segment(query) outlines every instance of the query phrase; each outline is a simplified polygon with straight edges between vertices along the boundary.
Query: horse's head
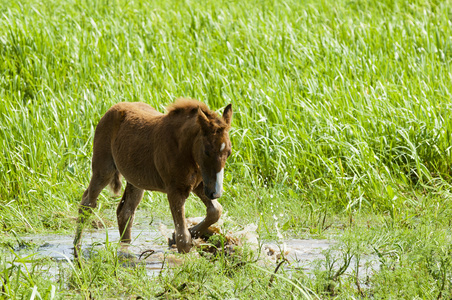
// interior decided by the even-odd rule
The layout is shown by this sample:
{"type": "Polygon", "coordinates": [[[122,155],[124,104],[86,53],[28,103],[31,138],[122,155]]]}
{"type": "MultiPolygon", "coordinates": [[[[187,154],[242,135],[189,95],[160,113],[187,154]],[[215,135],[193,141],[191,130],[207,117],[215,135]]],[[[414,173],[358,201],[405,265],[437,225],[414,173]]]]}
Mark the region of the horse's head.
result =
{"type": "Polygon", "coordinates": [[[222,195],[223,189],[223,177],[225,164],[227,159],[231,153],[231,144],[228,133],[232,119],[232,106],[230,103],[224,110],[222,117],[219,117],[213,114],[207,115],[198,107],[198,112],[197,121],[201,128],[201,143],[196,155],[198,164],[200,168],[203,180],[205,195],[210,199],[217,199],[222,195]]]}

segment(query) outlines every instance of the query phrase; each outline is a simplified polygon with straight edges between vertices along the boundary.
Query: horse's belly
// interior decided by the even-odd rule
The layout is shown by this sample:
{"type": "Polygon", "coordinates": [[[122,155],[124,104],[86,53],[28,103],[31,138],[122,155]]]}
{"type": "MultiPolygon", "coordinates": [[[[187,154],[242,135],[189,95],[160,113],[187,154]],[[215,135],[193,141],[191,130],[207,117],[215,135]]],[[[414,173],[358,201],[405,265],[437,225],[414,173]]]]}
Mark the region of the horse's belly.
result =
{"type": "Polygon", "coordinates": [[[166,192],[165,186],[160,176],[155,168],[151,168],[143,169],[143,167],[138,166],[132,169],[128,168],[121,168],[121,166],[117,166],[118,170],[126,180],[126,181],[139,188],[147,190],[155,191],[166,192]]]}
{"type": "Polygon", "coordinates": [[[128,182],[137,187],[142,189],[165,192],[165,185],[153,161],[152,155],[149,155],[150,149],[144,149],[140,143],[133,142],[129,140],[128,143],[117,143],[113,147],[113,156],[117,169],[128,182]]]}

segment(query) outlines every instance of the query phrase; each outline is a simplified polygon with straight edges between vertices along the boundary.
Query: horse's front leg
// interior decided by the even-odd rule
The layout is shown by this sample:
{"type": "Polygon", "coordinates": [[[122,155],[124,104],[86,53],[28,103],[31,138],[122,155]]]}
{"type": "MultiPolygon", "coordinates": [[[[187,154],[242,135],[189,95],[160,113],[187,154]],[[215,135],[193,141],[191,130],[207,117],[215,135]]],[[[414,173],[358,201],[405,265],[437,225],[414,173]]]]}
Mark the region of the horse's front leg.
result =
{"type": "Polygon", "coordinates": [[[184,208],[185,201],[188,196],[177,192],[169,192],[168,197],[169,203],[175,227],[175,234],[174,236],[177,247],[179,253],[188,253],[192,246],[192,240],[191,235],[187,227],[185,216],[185,206],[184,208]]]}
{"type": "Polygon", "coordinates": [[[220,203],[216,200],[212,200],[207,197],[204,192],[204,188],[202,183],[195,188],[193,192],[201,199],[206,206],[206,217],[199,223],[195,226],[189,229],[190,233],[193,238],[197,238],[205,234],[212,234],[208,229],[211,225],[215,223],[220,219],[222,212],[222,207],[220,203]]]}

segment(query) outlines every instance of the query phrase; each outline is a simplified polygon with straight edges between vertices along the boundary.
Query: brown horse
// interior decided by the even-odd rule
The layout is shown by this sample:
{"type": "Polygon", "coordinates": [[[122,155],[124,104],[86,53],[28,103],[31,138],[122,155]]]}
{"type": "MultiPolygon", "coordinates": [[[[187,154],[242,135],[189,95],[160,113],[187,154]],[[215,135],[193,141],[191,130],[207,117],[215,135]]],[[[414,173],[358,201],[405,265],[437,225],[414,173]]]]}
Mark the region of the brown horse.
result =
{"type": "Polygon", "coordinates": [[[231,145],[228,133],[232,118],[232,107],[230,103],[225,109],[221,118],[204,104],[195,100],[179,99],[169,107],[167,115],[160,113],[146,103],[120,103],[112,106],[100,120],[95,131],[93,144],[92,175],[89,185],[83,195],[79,210],[79,215],[76,234],[74,242],[76,256],[79,248],[83,226],[92,209],[96,207],[98,195],[104,187],[110,184],[114,192],[118,193],[121,187],[120,174],[126,179],[127,183],[123,196],[117,208],[117,219],[122,242],[130,242],[132,225],[136,209],[142,198],[144,190],[166,192],[175,226],[175,238],[178,251],[182,253],[189,252],[192,246],[192,238],[198,237],[207,232],[209,226],[218,221],[222,212],[222,207],[216,199],[222,195],[223,174],[226,160],[231,153],[231,145]],[[207,214],[203,221],[188,230],[186,222],[184,204],[191,191],[205,203],[207,214]]]}

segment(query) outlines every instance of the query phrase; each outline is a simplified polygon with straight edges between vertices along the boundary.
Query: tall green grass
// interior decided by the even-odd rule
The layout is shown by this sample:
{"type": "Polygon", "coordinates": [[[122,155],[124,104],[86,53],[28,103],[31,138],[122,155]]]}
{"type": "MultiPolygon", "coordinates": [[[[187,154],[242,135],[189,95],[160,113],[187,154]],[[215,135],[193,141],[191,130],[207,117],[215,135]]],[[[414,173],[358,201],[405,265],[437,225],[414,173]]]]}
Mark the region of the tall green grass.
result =
{"type": "MultiPolygon", "coordinates": [[[[452,271],[450,256],[452,205],[451,183],[452,83],[452,1],[288,0],[230,1],[58,0],[0,0],[0,261],[0,295],[11,298],[55,298],[78,294],[79,298],[123,296],[202,299],[209,298],[247,298],[259,295],[269,298],[329,297],[358,298],[450,298],[452,271]],[[145,101],[161,111],[177,97],[197,98],[219,111],[228,103],[233,103],[234,115],[231,136],[233,150],[225,175],[225,195],[220,199],[229,217],[225,226],[235,226],[250,222],[258,223],[260,237],[277,239],[275,225],[284,235],[327,234],[339,229],[337,252],[326,253],[318,268],[309,276],[302,270],[279,270],[260,268],[251,257],[214,257],[213,261],[198,257],[153,279],[148,278],[144,267],[122,268],[115,247],[102,250],[99,255],[86,260],[80,269],[72,265],[58,265],[60,281],[55,282],[47,275],[50,264],[46,259],[20,258],[3,245],[14,247],[22,232],[73,231],[78,202],[89,181],[93,132],[98,121],[110,106],[121,101],[145,101]],[[364,280],[355,279],[356,274],[340,274],[340,255],[344,253],[359,260],[369,254],[379,258],[380,268],[364,280]]],[[[164,195],[147,194],[140,207],[155,218],[171,219],[164,195]]],[[[200,215],[206,209],[200,201],[188,201],[187,215],[200,215]]],[[[101,218],[104,207],[113,208],[118,202],[103,193],[98,207],[101,218]]]]}
{"type": "MultiPolygon", "coordinates": [[[[161,110],[178,97],[198,98],[217,110],[232,102],[235,112],[231,134],[233,154],[228,163],[227,188],[233,192],[223,200],[232,207],[256,199],[241,199],[246,189],[275,188],[293,205],[321,205],[338,212],[360,210],[382,212],[393,209],[420,205],[415,195],[423,189],[439,193],[448,189],[451,181],[451,114],[452,5],[449,1],[89,1],[0,1],[0,127],[0,177],[1,225],[8,231],[18,220],[23,230],[41,228],[43,223],[30,217],[38,212],[50,220],[58,220],[60,211],[72,214],[89,179],[92,136],[97,121],[112,104],[122,101],[145,101],[161,110]]],[[[49,222],[49,226],[59,228],[58,223],[49,222]]]]}

